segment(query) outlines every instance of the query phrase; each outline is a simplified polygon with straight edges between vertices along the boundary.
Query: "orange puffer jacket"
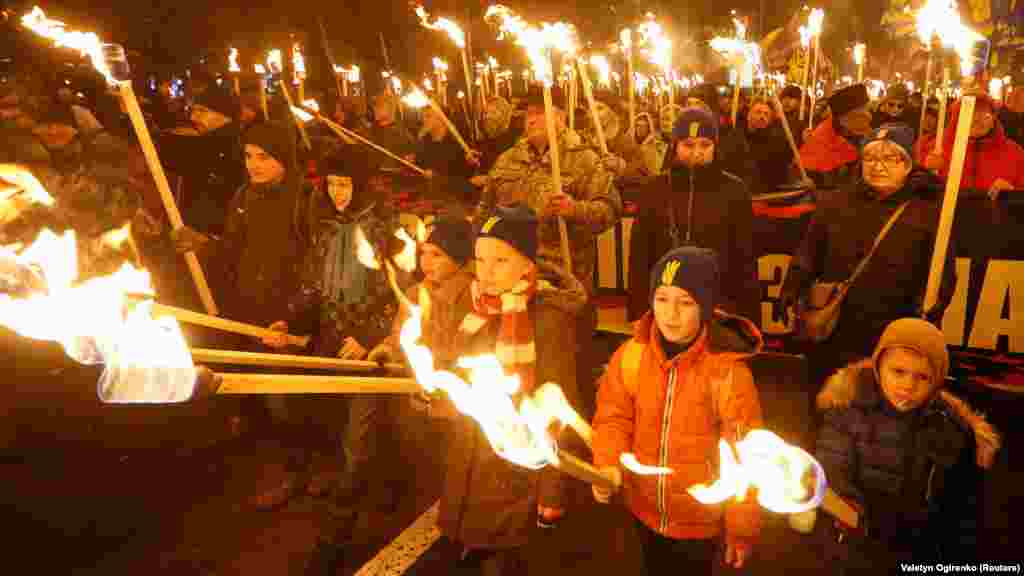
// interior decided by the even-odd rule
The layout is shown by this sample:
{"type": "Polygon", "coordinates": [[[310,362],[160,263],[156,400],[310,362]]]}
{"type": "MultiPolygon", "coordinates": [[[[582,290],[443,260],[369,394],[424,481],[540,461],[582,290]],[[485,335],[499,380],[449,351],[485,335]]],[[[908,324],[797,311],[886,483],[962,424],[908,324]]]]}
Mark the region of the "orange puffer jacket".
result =
{"type": "Polygon", "coordinates": [[[688,494],[687,488],[700,483],[710,484],[718,477],[718,444],[720,437],[733,442],[762,424],[760,401],[745,359],[760,348],[762,338],[756,327],[747,320],[717,312],[711,325],[688,350],[671,359],[666,358],[651,311],[634,325],[634,338],[614,353],[599,389],[594,427],[594,462],[599,467],[618,466],[621,453],[632,452],[642,464],[672,467],[674,474],[659,477],[639,476],[625,472],[623,489],[626,505],[636,517],[658,533],[674,539],[707,539],[721,535],[723,514],[726,541],[752,544],[760,529],[760,516],[755,499],[749,495],[742,504],[731,500],[719,505],[703,505],[688,494]]]}

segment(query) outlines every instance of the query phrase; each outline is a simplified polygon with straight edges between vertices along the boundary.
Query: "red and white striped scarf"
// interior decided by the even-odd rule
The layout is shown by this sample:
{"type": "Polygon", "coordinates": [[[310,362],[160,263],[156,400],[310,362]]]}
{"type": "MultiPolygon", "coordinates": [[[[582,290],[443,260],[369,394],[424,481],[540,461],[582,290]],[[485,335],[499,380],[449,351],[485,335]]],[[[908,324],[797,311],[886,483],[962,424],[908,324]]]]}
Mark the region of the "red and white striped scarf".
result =
{"type": "Polygon", "coordinates": [[[460,326],[460,331],[469,334],[476,334],[485,325],[500,316],[500,325],[495,354],[507,374],[520,376],[520,392],[531,393],[535,387],[535,365],[536,359],[534,333],[534,327],[529,315],[528,306],[536,293],[537,285],[536,275],[532,274],[520,282],[510,291],[498,296],[487,295],[480,292],[478,281],[474,281],[471,287],[474,311],[467,314],[460,326]]]}

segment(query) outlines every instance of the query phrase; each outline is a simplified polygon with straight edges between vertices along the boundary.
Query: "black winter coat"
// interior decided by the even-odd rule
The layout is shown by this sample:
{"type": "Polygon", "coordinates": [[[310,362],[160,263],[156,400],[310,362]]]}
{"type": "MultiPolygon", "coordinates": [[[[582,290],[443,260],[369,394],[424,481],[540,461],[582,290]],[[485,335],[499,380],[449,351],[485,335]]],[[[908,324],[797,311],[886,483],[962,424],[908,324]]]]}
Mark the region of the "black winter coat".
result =
{"type": "Polygon", "coordinates": [[[753,216],[751,201],[745,185],[740,179],[722,170],[717,162],[693,171],[683,166],[676,166],[668,173],[653,180],[639,199],[639,215],[632,225],[629,266],[629,293],[628,311],[630,321],[638,320],[650,307],[650,273],[654,265],[665,253],[679,246],[690,245],[713,249],[718,253],[721,276],[721,299],[716,305],[728,312],[752,319],[760,318],[760,287],[758,282],[752,230],[753,216]]]}

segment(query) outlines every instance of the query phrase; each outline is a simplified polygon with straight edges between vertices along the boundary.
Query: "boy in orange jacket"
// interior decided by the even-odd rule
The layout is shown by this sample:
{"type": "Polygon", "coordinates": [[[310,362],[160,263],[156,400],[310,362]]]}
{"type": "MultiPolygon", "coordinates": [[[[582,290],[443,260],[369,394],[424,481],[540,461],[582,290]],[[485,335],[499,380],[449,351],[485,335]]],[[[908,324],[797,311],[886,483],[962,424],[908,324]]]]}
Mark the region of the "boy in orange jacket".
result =
{"type": "MultiPolygon", "coordinates": [[[[670,476],[626,476],[622,483],[626,506],[636,519],[648,572],[680,563],[712,574],[716,541],[724,535],[726,564],[740,568],[747,560],[759,530],[760,516],[753,499],[714,506],[703,505],[688,494],[687,487],[713,481],[717,476],[718,439],[735,442],[761,423],[761,410],[757,391],[743,358],[760,347],[761,337],[756,327],[748,320],[714,311],[719,285],[718,256],[711,250],[683,246],[666,254],[652,269],[650,300],[653,308],[634,325],[634,338],[622,346],[612,358],[598,394],[593,452],[595,465],[623,480],[618,464],[622,453],[634,453],[640,462],[674,469],[670,476]]],[[[607,503],[612,493],[595,486],[595,499],[607,503]]]]}

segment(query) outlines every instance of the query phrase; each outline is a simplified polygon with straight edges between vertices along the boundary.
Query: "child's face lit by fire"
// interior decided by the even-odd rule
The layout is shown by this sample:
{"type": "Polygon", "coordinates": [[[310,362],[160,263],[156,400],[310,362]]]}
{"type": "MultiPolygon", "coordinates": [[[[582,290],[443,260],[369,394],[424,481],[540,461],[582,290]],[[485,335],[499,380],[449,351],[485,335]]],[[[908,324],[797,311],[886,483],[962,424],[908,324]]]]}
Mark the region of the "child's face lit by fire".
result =
{"type": "Polygon", "coordinates": [[[922,406],[930,399],[937,387],[937,379],[927,357],[911,349],[899,347],[886,350],[880,359],[879,375],[881,388],[886,398],[893,407],[902,412],[912,411],[922,406]]]}
{"type": "Polygon", "coordinates": [[[260,147],[250,144],[246,144],[245,149],[245,160],[250,182],[254,184],[265,184],[276,183],[282,181],[285,174],[285,167],[277,160],[260,147]]]}
{"type": "Polygon", "coordinates": [[[496,296],[512,291],[520,281],[528,278],[535,264],[506,241],[490,237],[481,237],[475,242],[476,276],[481,290],[485,295],[496,296]]]}

